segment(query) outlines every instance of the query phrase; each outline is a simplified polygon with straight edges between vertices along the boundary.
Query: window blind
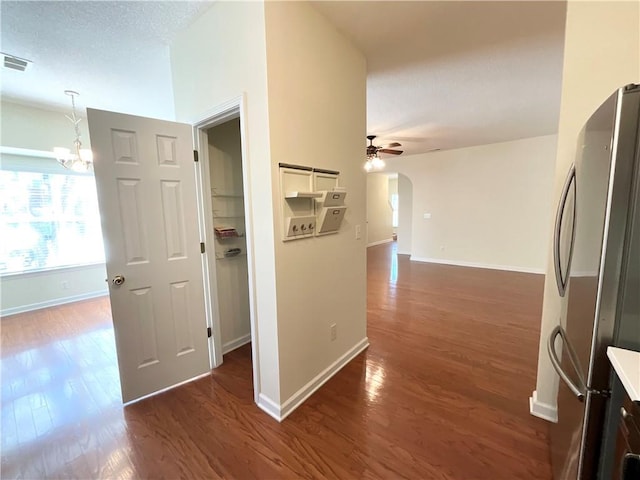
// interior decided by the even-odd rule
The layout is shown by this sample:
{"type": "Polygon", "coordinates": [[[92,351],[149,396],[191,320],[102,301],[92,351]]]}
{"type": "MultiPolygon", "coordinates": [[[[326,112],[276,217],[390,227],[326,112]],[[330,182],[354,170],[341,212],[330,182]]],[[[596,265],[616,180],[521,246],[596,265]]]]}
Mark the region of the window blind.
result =
{"type": "Polygon", "coordinates": [[[18,162],[3,155],[0,167],[0,265],[0,275],[12,274],[104,262],[104,253],[94,176],[90,175],[81,175],[65,170],[52,159],[20,157],[18,162]]]}

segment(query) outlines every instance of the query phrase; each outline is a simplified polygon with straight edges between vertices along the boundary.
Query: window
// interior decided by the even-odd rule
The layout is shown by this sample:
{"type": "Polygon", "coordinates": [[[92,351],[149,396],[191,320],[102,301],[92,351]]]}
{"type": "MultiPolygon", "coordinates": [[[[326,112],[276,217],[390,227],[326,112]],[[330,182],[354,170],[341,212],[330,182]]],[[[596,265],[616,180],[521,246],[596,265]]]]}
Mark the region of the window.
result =
{"type": "Polygon", "coordinates": [[[52,159],[32,158],[8,159],[3,156],[0,173],[0,275],[11,274],[87,264],[104,263],[104,254],[94,176],[68,173],[52,159]]]}
{"type": "Polygon", "coordinates": [[[392,217],[392,226],[395,228],[399,227],[398,226],[398,194],[394,192],[391,196],[392,217]]]}

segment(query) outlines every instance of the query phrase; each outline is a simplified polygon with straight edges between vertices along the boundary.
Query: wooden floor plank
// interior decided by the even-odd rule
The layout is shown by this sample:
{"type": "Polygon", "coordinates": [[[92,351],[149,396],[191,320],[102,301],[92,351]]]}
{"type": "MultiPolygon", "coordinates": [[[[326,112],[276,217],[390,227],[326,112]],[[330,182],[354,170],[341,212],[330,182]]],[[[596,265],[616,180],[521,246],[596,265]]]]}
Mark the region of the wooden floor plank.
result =
{"type": "Polygon", "coordinates": [[[528,414],[528,398],[535,384],[543,279],[538,275],[410,262],[406,256],[396,256],[394,243],[368,248],[368,335],[371,346],[337,374],[280,425],[253,404],[250,345],[225,355],[225,363],[209,376],[124,408],[121,403],[113,331],[106,297],[7,317],[1,321],[2,389],[2,478],[216,478],[439,479],[550,479],[547,423],[528,414]]]}

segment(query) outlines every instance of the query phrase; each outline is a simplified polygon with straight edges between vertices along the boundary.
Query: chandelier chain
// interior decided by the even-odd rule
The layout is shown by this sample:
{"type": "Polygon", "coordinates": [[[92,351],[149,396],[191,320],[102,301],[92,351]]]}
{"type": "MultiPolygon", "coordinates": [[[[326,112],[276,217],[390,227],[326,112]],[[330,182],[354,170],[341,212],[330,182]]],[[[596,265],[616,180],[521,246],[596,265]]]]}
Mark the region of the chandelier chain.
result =
{"type": "Polygon", "coordinates": [[[76,137],[75,143],[77,143],[79,149],[81,147],[80,134],[79,124],[82,118],[77,118],[76,111],[75,96],[77,95],[74,93],[69,93],[69,96],[71,96],[72,108],[71,117],[65,115],[73,124],[74,126],[76,137]]]}

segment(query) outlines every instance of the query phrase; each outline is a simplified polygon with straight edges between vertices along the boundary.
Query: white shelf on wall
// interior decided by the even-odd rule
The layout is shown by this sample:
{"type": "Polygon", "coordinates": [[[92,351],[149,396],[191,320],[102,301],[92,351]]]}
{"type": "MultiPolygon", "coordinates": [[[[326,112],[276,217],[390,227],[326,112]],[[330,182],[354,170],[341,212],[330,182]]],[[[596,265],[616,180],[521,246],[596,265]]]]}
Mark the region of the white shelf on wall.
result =
{"type": "Polygon", "coordinates": [[[289,191],[291,192],[286,192],[285,197],[286,199],[301,198],[309,199],[316,198],[320,198],[323,194],[319,192],[309,192],[293,191],[289,191]]]}
{"type": "Polygon", "coordinates": [[[280,191],[283,198],[282,202],[283,234],[283,241],[311,237],[315,228],[315,208],[314,201],[322,194],[313,190],[313,169],[309,167],[280,164],[280,191]],[[311,222],[312,227],[308,228],[311,222]]]}

